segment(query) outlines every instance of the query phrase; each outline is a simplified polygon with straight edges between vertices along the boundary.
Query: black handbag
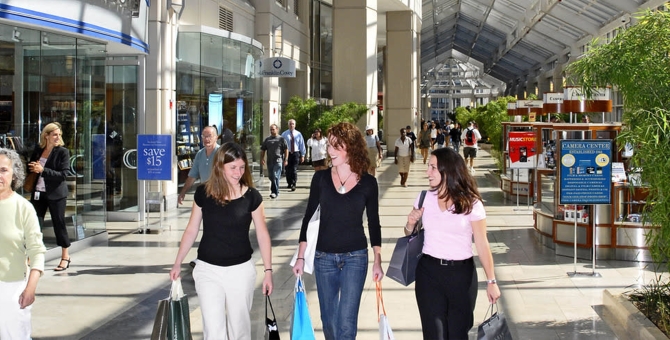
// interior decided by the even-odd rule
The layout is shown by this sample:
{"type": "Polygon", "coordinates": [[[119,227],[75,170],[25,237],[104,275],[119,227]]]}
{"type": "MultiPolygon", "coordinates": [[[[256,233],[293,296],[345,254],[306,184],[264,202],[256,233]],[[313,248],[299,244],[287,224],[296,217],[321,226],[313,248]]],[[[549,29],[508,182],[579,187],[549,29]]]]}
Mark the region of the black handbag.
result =
{"type": "MultiPolygon", "coordinates": [[[[415,276],[416,268],[421,257],[424,238],[424,234],[421,220],[419,220],[415,226],[413,232],[409,235],[402,237],[398,239],[388,266],[386,273],[387,276],[405,286],[407,286],[415,281],[415,276]]],[[[421,208],[427,191],[423,190],[421,194],[418,208],[421,208]]]]}
{"type": "Polygon", "coordinates": [[[272,306],[269,295],[266,296],[265,313],[265,323],[266,327],[265,338],[267,340],[280,340],[280,335],[278,329],[275,313],[272,306]],[[268,304],[272,313],[272,318],[268,318],[268,304]]]}
{"type": "Polygon", "coordinates": [[[490,308],[489,308],[485,317],[491,314],[489,318],[483,321],[478,327],[478,333],[477,340],[511,340],[513,339],[509,330],[505,316],[502,312],[498,311],[497,304],[491,304],[490,308]],[[494,305],[495,307],[495,313],[494,310],[494,305]]]}

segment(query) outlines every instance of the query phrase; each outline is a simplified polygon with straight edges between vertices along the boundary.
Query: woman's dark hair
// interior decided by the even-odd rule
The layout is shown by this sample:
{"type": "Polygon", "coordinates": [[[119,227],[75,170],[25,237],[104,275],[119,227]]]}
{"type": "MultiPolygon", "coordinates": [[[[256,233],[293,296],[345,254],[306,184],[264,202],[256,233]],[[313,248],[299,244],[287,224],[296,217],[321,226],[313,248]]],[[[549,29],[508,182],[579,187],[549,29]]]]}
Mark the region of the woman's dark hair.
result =
{"type": "Polygon", "coordinates": [[[437,160],[437,168],[440,173],[441,179],[439,185],[433,190],[437,190],[439,199],[447,200],[451,199],[454,206],[452,211],[457,214],[467,214],[471,213],[476,200],[483,200],[478,190],[476,182],[474,178],[470,173],[463,158],[455,151],[451,148],[443,148],[432,151],[431,155],[435,156],[437,160]]]}
{"type": "Polygon", "coordinates": [[[10,161],[12,165],[13,176],[12,179],[12,187],[14,191],[15,191],[22,187],[26,177],[25,168],[23,163],[18,153],[13,150],[5,148],[0,148],[0,155],[5,155],[10,161]]]}
{"type": "Polygon", "coordinates": [[[349,161],[348,162],[352,172],[356,173],[359,179],[360,179],[370,166],[368,155],[367,145],[361,131],[353,124],[346,122],[341,122],[330,127],[327,132],[328,140],[330,143],[330,137],[333,137],[335,141],[335,145],[332,145],[340,148],[344,146],[346,148],[349,161]]]}
{"type": "Polygon", "coordinates": [[[239,144],[232,142],[227,142],[217,149],[213,159],[212,170],[211,176],[205,183],[205,191],[207,196],[211,197],[221,204],[226,204],[231,195],[232,191],[225,177],[223,168],[225,164],[241,159],[244,161],[245,166],[244,173],[240,179],[240,185],[243,186],[253,187],[253,181],[245,150],[239,144]]]}

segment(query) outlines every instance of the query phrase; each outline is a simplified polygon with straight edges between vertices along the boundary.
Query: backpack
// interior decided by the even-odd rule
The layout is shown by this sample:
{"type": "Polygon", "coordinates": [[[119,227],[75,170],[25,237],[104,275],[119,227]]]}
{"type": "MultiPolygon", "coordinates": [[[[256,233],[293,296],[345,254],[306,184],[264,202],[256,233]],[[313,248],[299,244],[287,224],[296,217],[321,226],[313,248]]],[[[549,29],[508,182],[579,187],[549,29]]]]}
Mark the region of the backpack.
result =
{"type": "Polygon", "coordinates": [[[465,142],[466,145],[471,146],[475,145],[474,133],[473,130],[475,129],[467,129],[466,135],[465,142]]]}

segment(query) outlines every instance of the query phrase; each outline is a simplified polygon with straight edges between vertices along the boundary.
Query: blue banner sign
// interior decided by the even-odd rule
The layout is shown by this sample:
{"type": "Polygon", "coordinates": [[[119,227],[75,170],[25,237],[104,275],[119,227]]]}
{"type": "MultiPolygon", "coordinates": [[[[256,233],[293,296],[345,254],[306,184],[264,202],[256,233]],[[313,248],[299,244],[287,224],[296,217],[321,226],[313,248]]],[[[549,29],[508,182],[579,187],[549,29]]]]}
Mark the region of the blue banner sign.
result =
{"type": "Polygon", "coordinates": [[[611,184],[612,140],[562,140],[560,146],[560,204],[611,204],[611,184]]]}
{"type": "Polygon", "coordinates": [[[137,135],[137,180],[172,180],[172,141],[173,139],[171,135],[137,135]]]}

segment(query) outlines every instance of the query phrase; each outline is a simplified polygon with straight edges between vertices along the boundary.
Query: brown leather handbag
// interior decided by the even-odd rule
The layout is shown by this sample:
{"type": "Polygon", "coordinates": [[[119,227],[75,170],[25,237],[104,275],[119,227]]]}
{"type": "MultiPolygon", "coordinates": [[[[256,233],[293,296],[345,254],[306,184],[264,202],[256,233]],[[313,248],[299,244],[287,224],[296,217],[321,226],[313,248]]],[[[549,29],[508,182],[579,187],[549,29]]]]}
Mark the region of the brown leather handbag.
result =
{"type": "Polygon", "coordinates": [[[24,183],[23,188],[25,192],[29,192],[31,193],[34,191],[37,180],[39,176],[39,174],[34,172],[29,172],[26,177],[24,183]]]}

